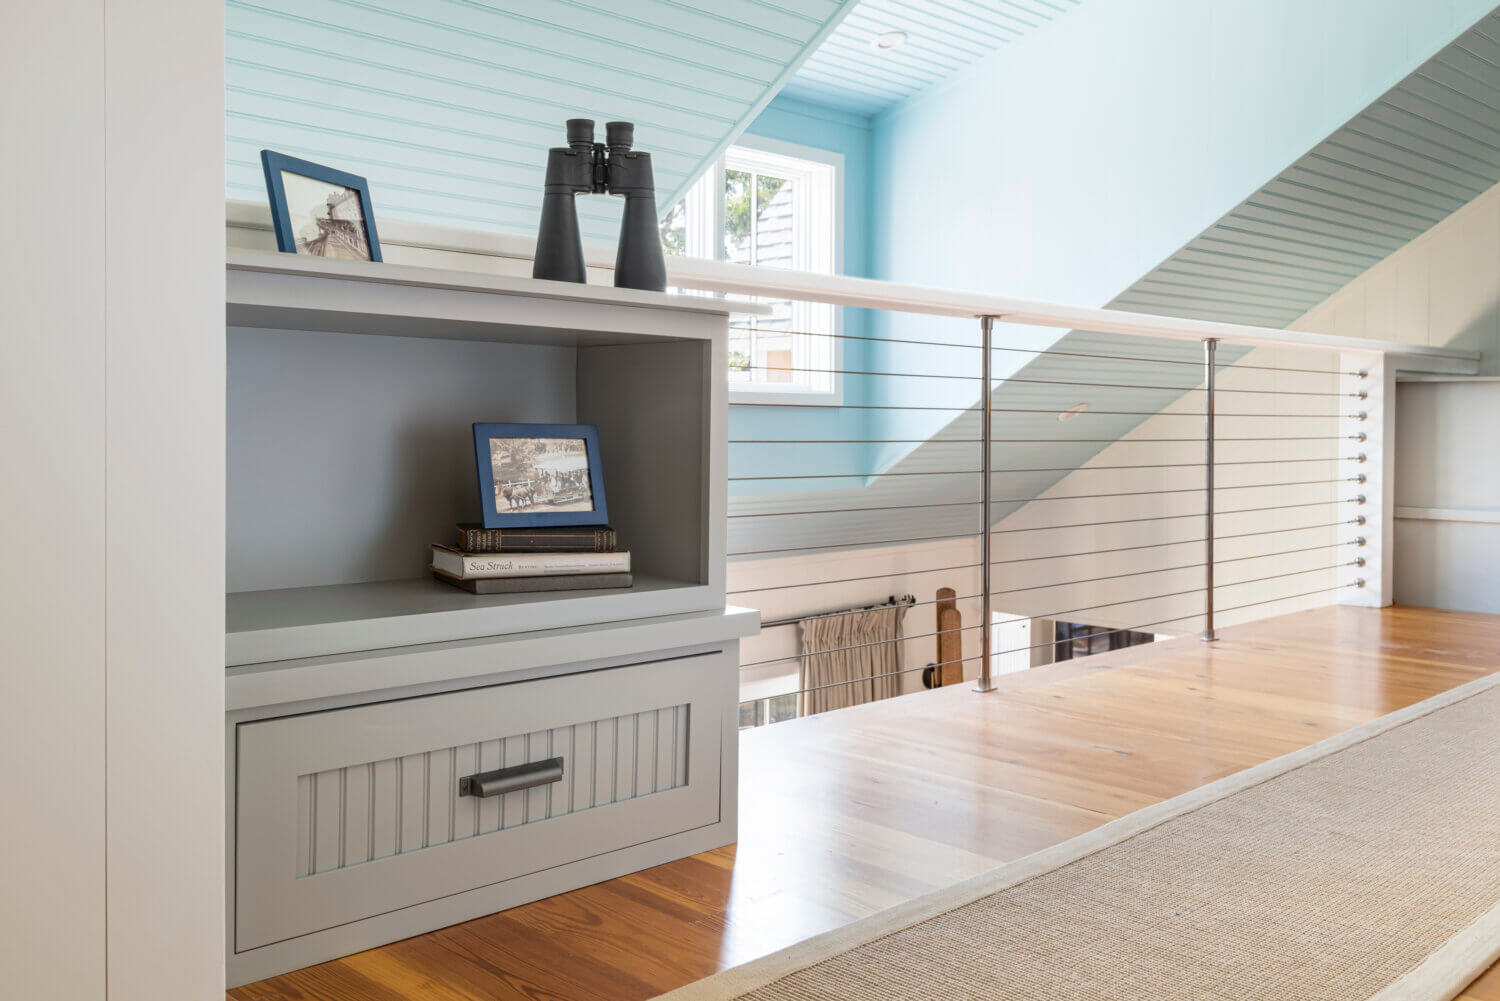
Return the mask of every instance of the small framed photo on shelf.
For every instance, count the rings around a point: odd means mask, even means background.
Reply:
[[[473,428],[484,528],[502,528],[609,524],[596,426],[590,425],[559,425],[507,423],[475,423]]]
[[[367,181],[360,176],[263,149],[261,157],[279,251],[350,260],[382,261]]]

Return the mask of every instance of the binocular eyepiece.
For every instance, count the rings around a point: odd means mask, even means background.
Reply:
[[[626,198],[615,267],[615,286],[661,291],[667,286],[661,247],[650,153],[633,150],[634,125],[625,121],[606,123],[606,143],[595,143],[594,121],[586,119],[568,119],[566,126],[567,146],[549,150],[544,186],[544,197],[533,274],[535,278],[586,283],[586,274],[574,197],[581,193],[610,193]]]

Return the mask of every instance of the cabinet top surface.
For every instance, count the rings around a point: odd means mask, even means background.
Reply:
[[[770,312],[769,307],[754,303],[734,302],[706,296],[663,293],[600,285],[538,280],[465,271],[361,261],[334,260],[306,255],[231,250],[226,257],[227,274],[256,273],[294,278],[365,282],[382,285],[510,296],[566,302],[578,302],[656,310],[719,315],[763,315]]]

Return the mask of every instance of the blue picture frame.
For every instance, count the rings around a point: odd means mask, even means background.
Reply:
[[[570,526],[601,526],[609,524],[597,428],[593,425],[498,423],[480,423],[473,424],[474,444],[484,528],[503,528]],[[501,510],[495,482],[491,441],[498,438],[527,439],[582,439],[585,443],[590,489],[593,508],[586,511]]]
[[[283,171],[357,191],[359,196],[366,238],[372,262],[382,262],[382,257],[368,185],[365,178],[343,171],[269,150],[262,149],[261,157],[278,249],[283,252],[297,253],[296,234],[291,222],[283,178]]]

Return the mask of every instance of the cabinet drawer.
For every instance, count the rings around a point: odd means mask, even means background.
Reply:
[[[731,688],[723,655],[707,655],[243,724],[237,728],[236,872],[236,951],[243,951],[706,825],[719,820],[721,731]],[[460,794],[460,780],[481,772],[562,758],[562,777],[543,785],[484,798]]]

